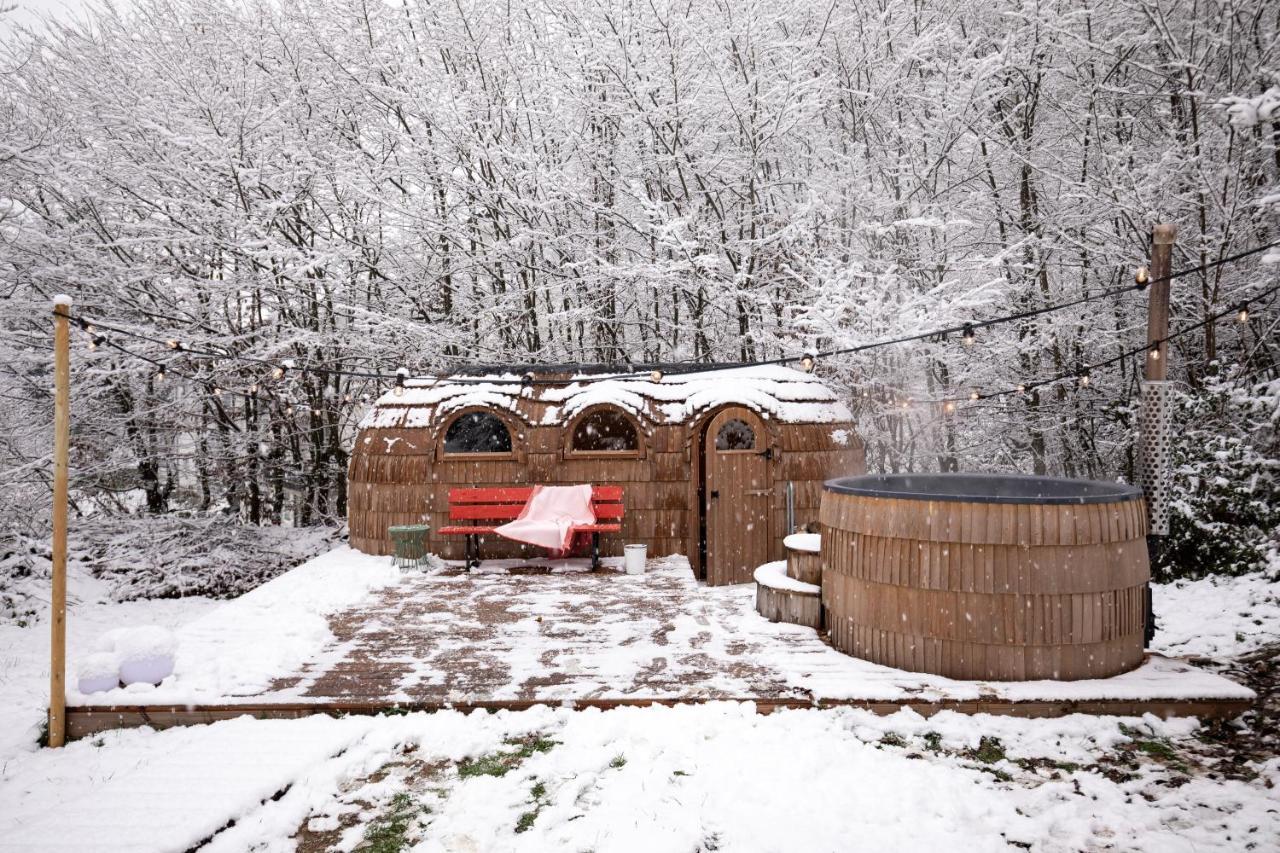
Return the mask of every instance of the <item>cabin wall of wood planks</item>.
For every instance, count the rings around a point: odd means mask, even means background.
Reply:
[[[635,456],[596,454],[580,458],[568,448],[569,423],[546,423],[549,406],[532,395],[514,412],[499,408],[492,410],[508,422],[514,447],[508,458],[470,459],[443,455],[440,438],[457,411],[448,412],[421,427],[365,428],[358,433],[349,468],[348,520],[351,546],[366,553],[389,554],[393,548],[386,529],[391,525],[425,523],[434,531],[448,523],[448,492],[455,487],[585,483],[622,485],[625,509],[622,534],[602,536],[601,549],[604,556],[621,556],[624,543],[646,543],[650,556],[686,554],[697,569],[699,549],[698,460],[703,428],[721,407],[705,410],[690,422],[668,423],[656,409],[632,420],[639,422],[642,446]],[[768,420],[769,443],[772,448],[769,552],[759,555],[759,564],[785,557],[781,539],[787,534],[787,481],[794,483],[795,527],[816,529],[824,479],[865,472],[865,452],[850,423],[791,423]],[[540,556],[541,550],[489,535],[482,542],[484,558]],[[463,559],[463,536],[439,536],[429,533],[428,550],[447,559]]]
[[[1149,579],[1145,509],[1141,500],[1071,505],[1016,504],[877,498],[826,492],[822,504],[823,601],[832,645],[854,656],[893,667],[963,679],[1018,680],[1044,679],[1071,680],[1111,676],[1135,668],[1142,661],[1146,585]]]

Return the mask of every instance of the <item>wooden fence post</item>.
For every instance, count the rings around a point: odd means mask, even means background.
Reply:
[[[61,295],[54,298],[54,362],[55,366],[52,527],[52,560],[50,694],[48,725],[48,746],[60,747],[65,743],[66,727],[65,703],[66,691],[66,584],[69,444],[70,436],[69,395],[69,314],[72,301],[69,296]]]
[[[1149,381],[1164,381],[1167,377],[1168,350],[1169,316],[1171,260],[1173,246],[1177,231],[1173,224],[1160,224],[1153,227],[1150,274],[1152,283],[1150,288],[1147,336],[1148,350],[1143,376]]]

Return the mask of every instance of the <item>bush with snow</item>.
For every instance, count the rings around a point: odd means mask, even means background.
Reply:
[[[1213,574],[1243,575],[1266,567],[1269,555],[1280,550],[1280,379],[1257,383],[1210,378],[1198,392],[1181,394],[1176,419],[1174,454],[1175,478],[1169,536],[1158,540],[1152,558],[1157,579],[1195,578]]]
[[[236,597],[340,543],[341,530],[325,527],[298,528],[244,525],[219,517],[78,518],[71,524],[68,561],[73,570],[84,570],[108,583],[112,599],[123,601],[145,598],[173,598],[196,595],[220,598]],[[42,539],[12,531],[0,532],[0,622],[28,623],[46,613],[49,592],[51,551],[47,534]]]

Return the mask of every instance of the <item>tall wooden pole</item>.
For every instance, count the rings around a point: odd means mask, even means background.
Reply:
[[[1153,227],[1150,272],[1152,283],[1150,290],[1147,337],[1148,349],[1143,377],[1149,381],[1164,381],[1167,377],[1168,347],[1166,339],[1169,332],[1169,306],[1171,261],[1172,249],[1177,233],[1176,225],[1170,224],[1160,224]]]
[[[54,301],[54,418],[52,536],[52,559],[50,699],[48,725],[48,745],[59,748],[65,743],[66,729],[65,705],[66,687],[66,579],[69,453],[70,433],[69,392],[69,315],[71,300],[69,296],[57,296]]]

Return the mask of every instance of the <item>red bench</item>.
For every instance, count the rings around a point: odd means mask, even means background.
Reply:
[[[533,491],[533,487],[476,488],[454,488],[449,491],[449,520],[456,523],[437,529],[438,534],[466,536],[466,562],[469,567],[478,565],[480,561],[480,535],[493,532],[495,528],[518,517]],[[599,567],[599,538],[601,533],[616,533],[621,531],[620,521],[623,515],[622,486],[593,486],[591,503],[596,519],[595,524],[574,526],[573,533],[591,533],[591,555],[593,571]]]

